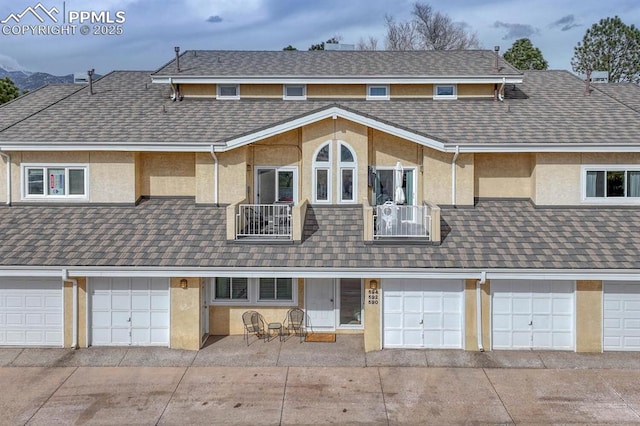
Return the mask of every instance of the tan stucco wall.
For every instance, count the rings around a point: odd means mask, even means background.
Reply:
[[[391,84],[389,90],[391,99],[408,98],[433,98],[433,85],[429,84]]]
[[[335,138],[346,143],[355,151],[357,158],[357,187],[356,202],[367,194],[368,136],[368,130],[365,126],[339,118],[335,120],[328,119],[302,127],[302,171],[299,176],[302,181],[302,192],[299,199],[307,198],[313,201],[312,182],[312,164],[313,156],[317,149],[334,138],[334,124],[335,126]],[[334,142],[333,149],[332,203],[338,203],[339,196],[338,187],[338,176],[339,170],[337,161],[339,157],[338,146]]]
[[[279,84],[265,84],[261,85],[255,84],[241,84],[240,87],[240,94],[241,98],[283,98],[283,85]]]
[[[180,84],[180,94],[185,97],[209,97],[216,98],[216,84]]]
[[[296,129],[273,137],[268,138],[251,145],[252,149],[250,152],[250,163],[254,166],[275,166],[279,167],[288,166],[292,167],[298,165],[301,159],[300,140],[300,130]]]
[[[364,286],[365,291],[363,308],[364,310],[364,340],[365,352],[380,350],[382,348],[381,335],[381,330],[382,326],[381,319],[381,312],[383,300],[382,295],[382,289],[381,287],[382,279],[366,279]],[[371,289],[371,281],[377,282],[377,289]],[[371,295],[373,300],[377,300],[377,303],[368,303]]]
[[[457,84],[457,91],[458,97],[494,97],[494,84]]]
[[[325,84],[309,84],[307,87],[307,98],[360,98],[364,99],[366,96],[366,85],[350,84],[331,85]]]
[[[451,170],[451,163],[455,154],[449,153],[444,153],[428,148],[424,148],[423,152],[424,154],[423,199],[436,204],[448,205],[452,205]],[[474,201],[474,155],[468,153],[459,155],[456,161],[456,205],[473,205]]]
[[[136,201],[135,182],[135,154],[128,152],[91,152],[90,157],[89,186],[90,190],[90,202],[113,203],[132,203]]]
[[[528,153],[517,154],[506,153],[502,154],[475,154],[474,162],[475,182],[475,197],[531,198],[531,178],[533,171],[533,156]]]
[[[195,191],[196,203],[214,203],[215,179],[215,172],[214,161],[210,153],[195,153]]]
[[[603,291],[602,281],[577,281],[576,286],[576,352],[602,352],[602,321]]]
[[[536,188],[533,200],[537,205],[571,205],[580,203],[580,188],[581,154],[577,153],[537,153],[535,156],[535,166],[534,170],[536,182]]]
[[[241,200],[247,197],[247,187],[251,181],[246,178],[250,172],[247,168],[247,155],[248,147],[245,146],[229,151],[217,154],[219,159],[219,183],[218,190],[221,204],[230,204]]]
[[[141,153],[138,158],[140,171],[138,176],[141,180],[141,189],[142,195],[155,196],[195,196],[195,153]]]
[[[172,277],[170,281],[170,298],[171,302],[170,313],[171,324],[170,331],[170,348],[175,349],[196,350],[200,349],[201,337],[200,329],[201,321],[200,285],[202,280],[198,278],[188,278],[188,288],[184,289],[180,287],[181,277]]]
[[[87,307],[86,278],[75,278],[78,283],[77,316],[78,314],[77,343],[78,347],[87,348],[87,325],[86,321],[87,315]],[[63,298],[64,314],[64,332],[63,343],[64,347],[72,347],[73,339],[73,283],[67,280],[64,284]]]

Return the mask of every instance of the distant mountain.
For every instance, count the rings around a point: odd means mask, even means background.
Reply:
[[[0,78],[9,77],[20,90],[20,91],[27,90],[31,91],[47,84],[64,83],[74,83],[74,78],[73,74],[62,76],[56,76],[46,73],[40,72],[18,71],[10,71],[0,66]],[[99,75],[94,75],[94,79],[98,79]]]

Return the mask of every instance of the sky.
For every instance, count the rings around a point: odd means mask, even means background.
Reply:
[[[384,48],[385,15],[390,15],[400,21],[410,18],[413,0],[325,0],[312,2],[301,0],[83,0],[4,0],[0,5],[0,67],[63,75],[94,69],[101,75],[113,70],[155,70],[174,58],[174,45],[182,49],[279,50],[290,44],[302,51],[317,43],[338,35],[343,43],[356,44],[360,39],[377,38],[379,50]],[[640,0],[434,0],[427,1],[435,10],[445,13],[477,35],[483,48],[490,49],[498,45],[503,53],[519,38],[527,37],[541,50],[551,69],[571,69],[570,63],[574,48],[591,26],[602,18],[618,16],[628,25],[640,26]],[[36,11],[42,23],[30,10]],[[48,33],[33,34],[34,30]]]

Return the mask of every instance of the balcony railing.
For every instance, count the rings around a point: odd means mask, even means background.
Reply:
[[[235,225],[236,223],[235,235],[236,239],[250,238],[292,240],[292,206],[289,204],[239,204],[236,216]]]
[[[427,204],[419,206],[407,205],[397,205],[390,202],[374,207],[373,236],[375,240],[379,240],[391,238],[412,238],[430,241],[432,240],[431,229],[431,224],[432,218],[430,214],[431,207]]]

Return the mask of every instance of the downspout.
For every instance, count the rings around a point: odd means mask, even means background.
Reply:
[[[506,79],[507,78],[503,77],[501,85],[499,90],[498,91],[498,98],[502,103],[504,100],[504,96],[503,94],[504,88],[506,84]]]
[[[72,293],[72,340],[71,347],[74,349],[78,349],[78,283],[77,279],[72,279],[68,277],[68,270],[63,268],[62,273],[62,278],[63,282],[70,282],[73,284]]]
[[[214,151],[214,147],[212,144],[211,148],[210,153],[214,161],[214,174],[215,178],[214,189],[214,202],[217,206],[219,204],[218,200],[219,196],[218,192],[219,184],[218,186],[219,178],[219,161],[217,156]]]
[[[476,286],[476,312],[477,316],[476,320],[477,324],[477,339],[478,349],[480,352],[484,352],[483,342],[482,327],[482,300],[481,285],[486,284],[486,273],[484,270],[481,274],[481,278],[477,281]]]
[[[6,163],[6,186],[7,184],[6,192],[7,190],[6,197],[7,197],[6,202],[7,205],[11,205],[11,156],[1,151],[0,152],[0,156],[1,156],[5,159]]]
[[[455,154],[454,154],[451,165],[452,169],[451,176],[452,174],[452,205],[455,206],[456,204],[456,162],[459,155],[459,146],[456,146]]]

